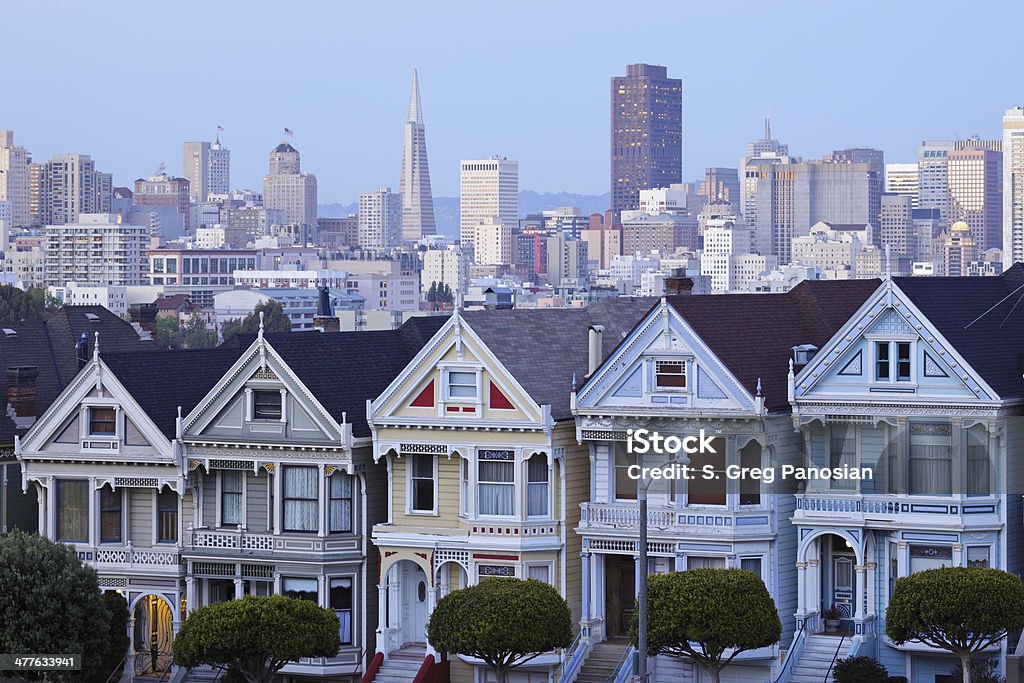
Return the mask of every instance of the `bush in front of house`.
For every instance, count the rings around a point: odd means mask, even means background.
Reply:
[[[865,656],[843,658],[836,662],[833,670],[835,683],[887,683],[889,679],[887,670],[883,665],[873,658]]]

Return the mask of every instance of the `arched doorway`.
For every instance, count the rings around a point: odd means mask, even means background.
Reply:
[[[402,647],[409,645],[421,645],[426,643],[426,626],[429,615],[428,594],[431,588],[426,573],[417,563],[409,560],[401,560],[391,568],[392,586],[396,581],[398,585],[398,601],[397,610],[398,622],[397,643]]]
[[[458,562],[450,560],[442,563],[438,566],[435,572],[435,584],[437,588],[437,599],[439,600],[455,590],[459,590],[468,586],[468,574],[466,568]]]
[[[865,552],[860,531],[834,528],[814,530],[802,540],[798,561],[798,619],[803,615],[809,618],[814,632],[863,633],[860,623],[864,620],[868,585],[864,560]]]
[[[161,676],[171,666],[173,639],[173,613],[170,605],[165,598],[151,594],[138,598],[132,613],[134,623],[132,631],[133,645],[132,651],[136,654],[133,669],[136,677]]]

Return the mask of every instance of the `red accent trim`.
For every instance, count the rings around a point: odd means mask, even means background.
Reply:
[[[474,559],[502,560],[513,561],[518,561],[519,557],[515,555],[484,554],[482,553],[474,553],[473,556]]]
[[[441,661],[437,662],[433,655],[428,654],[425,658],[412,682],[414,683],[449,683],[450,679],[450,666],[445,653],[440,653]]]
[[[476,408],[474,407],[462,407],[462,412],[470,413],[474,413],[476,412]]]
[[[384,654],[381,652],[376,652],[361,679],[361,683],[372,683],[374,680],[384,660]]]
[[[447,406],[446,409],[447,412],[459,412],[460,408],[456,406]]]
[[[494,382],[489,380],[489,406],[491,409],[514,410],[515,407],[497,386]]]
[[[410,404],[411,407],[435,407],[435,390],[434,392],[435,381],[432,379]]]

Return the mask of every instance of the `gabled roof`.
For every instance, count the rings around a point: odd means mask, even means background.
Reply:
[[[582,384],[589,370],[589,330],[592,325],[604,326],[602,358],[606,357],[651,308],[657,299],[622,297],[601,299],[584,308],[487,310],[461,312],[461,316],[538,405],[551,405],[551,415],[556,420],[571,419],[570,397],[573,390]]]
[[[268,342],[300,380],[337,422],[341,422],[344,413],[356,437],[370,436],[370,430],[366,420],[366,401],[374,399],[383,392],[447,320],[448,316],[413,316],[395,330],[324,333],[308,332],[272,334],[265,336]],[[255,337],[238,338],[239,344],[246,349]]]
[[[804,281],[785,294],[739,294],[674,296],[666,300],[754,397],[760,378],[766,409],[785,410],[789,408],[787,382],[789,361],[792,357],[792,346],[812,344],[820,348],[837,332],[879,286],[879,279],[833,281]]]
[[[87,356],[91,358],[96,332],[99,332],[100,351],[154,351],[158,348],[152,340],[142,340],[132,326],[102,306],[64,306],[45,321],[5,322],[0,327],[13,330],[15,335],[0,333],[0,407],[5,406],[7,387],[6,368],[16,366],[34,366],[38,368],[36,415],[41,415],[78,373],[79,369],[75,345],[84,331],[88,339]],[[15,434],[14,423],[6,419],[0,419],[0,443],[12,442]]]
[[[1024,265],[1017,263],[998,277],[893,277],[893,282],[911,301],[974,370],[1004,399],[1024,398],[1024,304]]]

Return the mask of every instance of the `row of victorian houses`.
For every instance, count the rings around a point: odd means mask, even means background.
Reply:
[[[161,352],[105,345],[106,329],[87,343],[88,354],[30,426],[23,417],[14,448],[20,488],[36,500],[38,533],[70,545],[98,572],[101,587],[123,593],[130,604],[130,671],[141,679],[167,670],[172,637],[192,608],[246,595],[284,594],[316,601],[339,615],[342,649],[332,658],[289,664],[285,679],[408,681],[445,657],[427,645],[424,627],[443,595],[489,577],[533,578],[555,585],[572,608],[579,636],[570,651],[541,656],[513,675],[515,683],[586,680],[610,660],[613,676],[628,673],[628,631],[639,575],[708,567],[739,567],[760,575],[775,600],[784,626],[780,644],[744,654],[725,673],[724,681],[820,681],[822,653],[871,655],[915,683],[943,682],[954,659],[920,645],[896,646],[885,637],[885,607],[897,577],[940,565],[993,567],[1022,572],[1024,343],[1024,267],[1018,265],[997,278],[918,278],[803,283],[786,294],[605,299],[582,309],[477,311],[411,319],[396,331],[257,335],[214,350]],[[712,482],[663,482],[650,490],[648,567],[640,568],[637,482],[627,475],[639,456],[626,449],[627,429],[682,435],[704,431],[713,437],[714,451],[691,456],[691,464],[724,474]],[[785,466],[867,468],[871,478],[794,481],[727,478],[726,469]],[[483,683],[494,679],[478,661],[453,655],[445,666],[452,681]],[[9,414],[32,393],[25,362],[8,363]],[[704,681],[694,668],[659,656],[651,666],[656,681]],[[823,634],[828,610],[838,612],[844,638]],[[1015,640],[991,653],[1016,666]]]

